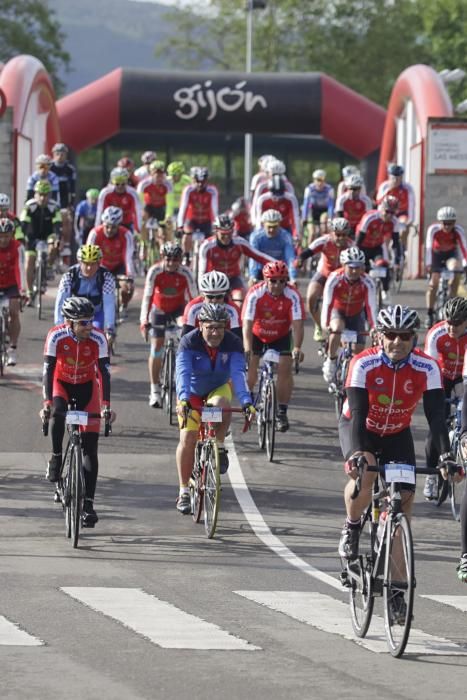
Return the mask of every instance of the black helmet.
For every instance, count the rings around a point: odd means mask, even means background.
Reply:
[[[216,304],[211,304],[207,303],[203,305],[198,316],[198,321],[203,322],[215,321],[227,323],[229,320],[229,315],[226,310],[224,305]]]
[[[444,316],[447,321],[467,321],[467,299],[458,296],[452,298],[447,301],[444,307]]]
[[[85,297],[70,297],[63,302],[62,311],[64,318],[74,321],[85,319],[93,318],[95,313],[94,304]]]
[[[168,258],[181,258],[183,254],[183,250],[179,244],[170,242],[167,242],[162,245],[161,250],[161,256]]]
[[[215,229],[226,231],[232,231],[234,228],[234,222],[229,214],[224,213],[217,216],[215,220],[213,225]]]
[[[404,168],[401,166],[393,163],[389,165],[388,166],[387,171],[389,175],[397,177],[402,176],[404,173]]]
[[[267,188],[273,196],[282,196],[285,191],[285,182],[283,177],[279,175],[275,175],[267,182]]]

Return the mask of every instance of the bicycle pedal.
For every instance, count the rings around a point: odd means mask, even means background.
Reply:
[[[58,503],[58,504],[62,502],[61,499],[61,497],[59,491],[56,490],[54,494],[54,503]]]
[[[348,576],[348,572],[346,570],[342,570],[340,574],[339,579],[342,586],[346,588],[350,588],[351,584]]]
[[[83,517],[81,517],[81,525],[83,528],[87,528],[92,529],[95,527],[96,523],[94,522],[90,522],[83,519]]]

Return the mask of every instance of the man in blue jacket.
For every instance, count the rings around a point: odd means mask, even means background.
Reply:
[[[254,231],[251,235],[249,241],[251,246],[259,251],[268,255],[277,260],[281,260],[287,264],[289,273],[289,280],[294,285],[297,277],[297,270],[294,264],[296,256],[291,234],[288,231],[280,227],[281,217],[280,212],[274,209],[264,211],[261,217],[262,228]],[[262,265],[254,260],[250,258],[249,269],[250,283],[254,284],[263,279],[262,276]]]
[[[190,495],[188,486],[194,462],[194,455],[203,404],[207,402],[211,405],[225,408],[230,407],[232,399],[232,387],[242,407],[247,414],[255,412],[246,380],[246,370],[242,343],[236,335],[226,329],[229,318],[224,306],[216,304],[204,304],[198,316],[199,327],[182,337],[178,349],[176,363],[176,380],[177,410],[180,428],[180,439],[176,453],[176,457],[180,488],[177,503],[177,510],[184,514],[191,513]],[[227,452],[224,446],[224,440],[230,424],[231,414],[226,412],[217,426],[216,434],[219,451],[221,473],[225,473],[229,465]]]

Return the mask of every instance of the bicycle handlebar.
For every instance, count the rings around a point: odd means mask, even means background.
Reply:
[[[362,473],[365,468],[369,472],[377,473],[384,478],[385,472],[385,465],[369,465],[365,457],[362,455],[357,458],[356,467],[359,473],[355,481],[354,489],[350,499],[355,500],[358,496],[361,489],[361,477]],[[434,475],[439,474],[440,467],[433,468],[423,467],[415,467],[415,474]]]

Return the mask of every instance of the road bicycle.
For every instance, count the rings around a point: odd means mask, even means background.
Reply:
[[[193,250],[192,265],[193,277],[196,282],[198,281],[199,263],[199,251],[202,244],[206,239],[205,235],[202,231],[198,230],[194,230],[192,234]]]
[[[408,464],[391,462],[385,465],[369,466],[364,457],[359,457],[357,465],[359,472],[352,498],[356,498],[360,491],[363,469],[379,474],[373,486],[372,501],[360,520],[359,554],[356,559],[343,561],[341,581],[349,590],[349,601],[352,624],[355,634],[361,638],[365,637],[369,629],[376,597],[383,597],[385,636],[391,656],[399,657],[404,653],[409,637],[413,615],[414,591],[416,585],[412,534],[409,520],[402,510],[401,484],[415,484],[415,474],[437,474],[437,469],[419,468]]]
[[[181,329],[176,323],[171,323],[166,326],[165,333],[165,340],[160,378],[160,382],[162,406],[168,416],[170,425],[174,425],[175,383],[175,371],[176,353],[180,337]]]
[[[435,299],[434,313],[436,320],[444,320],[444,307],[451,295],[451,286],[455,277],[456,272],[443,267],[440,273],[440,279]]]
[[[335,413],[338,420],[342,412],[343,404],[345,400],[345,385],[350,362],[354,354],[354,347],[357,343],[358,335],[357,331],[344,329],[341,333],[341,345],[339,349],[336,361],[336,369],[334,381],[330,382],[328,386],[328,392],[334,395],[335,409]]]
[[[56,485],[56,490],[54,498],[55,502],[61,503],[65,518],[65,533],[67,538],[71,538],[73,549],[78,547],[79,535],[83,512],[85,495],[85,484],[83,460],[83,451],[81,437],[81,428],[88,424],[89,419],[101,419],[101,414],[76,410],[74,402],[71,402],[65,416],[65,422],[68,434],[68,439],[64,455],[62,473]],[[111,432],[110,414],[105,416],[104,435],[108,436]],[[48,435],[48,417],[43,422],[43,435]]]
[[[439,474],[438,481],[438,497],[436,505],[440,507],[449,497],[452,515],[455,521],[460,521],[460,509],[466,487],[465,468],[466,464],[462,454],[460,441],[462,418],[462,399],[456,396],[446,400],[450,408],[450,414],[448,420],[448,425],[450,441],[450,451],[454,458],[454,462],[449,467],[446,480]],[[459,469],[459,465],[461,465],[463,476],[462,480],[458,482]]]
[[[373,260],[369,262],[371,266],[369,272],[369,276],[374,280],[376,291],[376,297],[377,309],[380,310],[383,306],[383,282],[387,277],[389,273],[389,268],[385,265],[375,265]]]
[[[204,405],[201,412],[201,419],[195,451],[195,457],[193,469],[189,484],[192,516],[195,523],[199,523],[204,510],[204,521],[205,531],[208,538],[213,538],[216,530],[220,506],[221,495],[220,462],[215,426],[222,421],[222,413],[243,413],[241,408],[225,408],[218,406]],[[250,424],[250,418],[246,416],[243,432],[247,430]]]
[[[7,350],[9,346],[9,337],[8,333],[9,321],[9,315],[10,301],[7,295],[0,291],[0,370],[0,376],[4,377],[4,368],[7,364],[8,360],[8,355]]]
[[[276,424],[277,410],[277,394],[274,376],[274,372],[275,366],[279,363],[280,355],[278,351],[269,348],[262,357],[260,368],[259,386],[255,402],[255,406],[257,413],[258,445],[262,451],[266,448],[266,452],[269,462],[273,461],[275,445]]]

